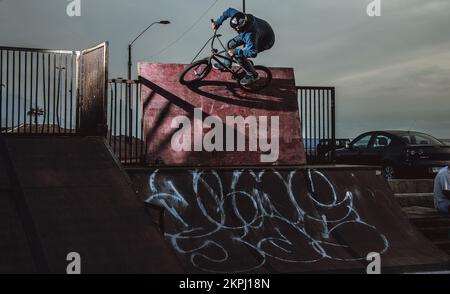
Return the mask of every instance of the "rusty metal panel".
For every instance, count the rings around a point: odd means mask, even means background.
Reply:
[[[106,42],[95,47],[81,51],[78,61],[79,67],[78,79],[79,87],[79,115],[78,120],[80,133],[84,135],[105,135],[107,131],[106,120],[107,91],[108,81],[108,43]]]
[[[17,211],[14,201],[14,195],[11,187],[0,186],[0,246],[2,254],[2,258],[0,260],[0,274],[28,274],[37,273],[34,261],[33,256],[28,243],[26,234],[20,216]],[[6,168],[1,163],[0,164],[0,168]]]
[[[10,215],[14,221],[24,223],[25,231],[34,238],[26,238],[16,229],[8,233],[15,238],[1,238],[2,248],[6,247],[13,253],[11,258],[0,260],[0,272],[31,272],[24,266],[18,269],[14,259],[22,258],[32,266],[36,265],[38,273],[65,273],[67,265],[66,257],[69,252],[78,252],[82,259],[82,273],[178,273],[183,272],[173,251],[165,241],[145,209],[144,203],[140,201],[131,187],[129,179],[119,166],[102,138],[64,137],[9,137],[4,139],[6,150],[5,154],[10,158],[11,165],[9,176],[16,179],[16,191],[12,191],[19,204],[19,216],[11,216],[16,213],[14,208],[6,205],[1,208],[9,207],[8,212],[0,214],[2,228],[12,224],[16,228],[21,228],[9,220]],[[33,258],[27,251],[26,245],[33,249]],[[6,196],[2,192],[2,205]],[[25,247],[16,245],[25,243]]]
[[[2,254],[2,258],[0,260],[0,274],[29,274],[36,273],[36,270],[32,254],[27,242],[27,238],[20,218],[16,210],[16,208],[12,200],[14,196],[11,190],[7,190],[0,188],[0,246]]]
[[[0,248],[2,257],[0,259],[0,274],[14,273],[36,273],[36,268],[34,262],[33,256],[27,241],[27,236],[19,213],[15,201],[13,186],[9,178],[7,161],[5,155],[4,149],[0,140]]]
[[[161,169],[144,173],[130,173],[142,192],[146,201],[166,208],[165,232],[168,239],[190,273],[266,273],[283,273],[353,271],[364,273],[368,264],[367,255],[372,252],[380,253],[383,272],[408,268],[441,265],[448,262],[448,256],[425,239],[410,223],[396,201],[393,194],[384,178],[374,170],[361,168],[310,169],[306,168],[270,168],[264,169],[203,169],[199,170]]]
[[[10,187],[10,183],[8,173],[6,172],[5,163],[5,159],[2,157],[5,156],[0,153],[0,189],[9,189]]]
[[[305,164],[305,156],[301,135],[297,96],[293,69],[287,68],[271,68],[274,79],[269,88],[257,93],[246,92],[239,88],[236,82],[231,79],[230,75],[213,70],[205,80],[197,85],[188,87],[181,85],[178,81],[178,77],[186,65],[176,64],[162,64],[140,63],[139,70],[140,80],[142,84],[142,100],[144,120],[144,130],[147,147],[147,154],[148,164],[155,166],[223,166],[280,165],[300,165]],[[249,145],[250,133],[257,136],[257,142],[265,136],[272,136],[279,144],[279,153],[267,162],[263,162],[260,144],[252,150]],[[191,148],[180,151],[173,148],[172,142],[179,133],[178,129],[172,125],[176,119],[181,117],[187,119],[191,126]],[[215,142],[221,141],[214,150],[207,151],[203,143],[203,137],[209,135],[212,127],[203,127],[203,122],[207,117],[211,117],[218,131]],[[240,117],[245,119],[251,117],[255,118],[257,127],[253,129],[247,126],[244,131],[238,129],[235,124],[229,124],[226,117],[235,118]],[[230,149],[225,147],[230,141],[231,136],[243,135],[245,131],[245,142],[246,146],[242,152],[237,147],[235,142]],[[271,128],[275,129],[275,125],[270,122],[277,117],[279,121],[278,134],[272,133]],[[267,128],[260,122],[264,119],[268,119]],[[228,131],[232,131],[229,137],[224,134]],[[263,136],[255,130],[263,131]]]

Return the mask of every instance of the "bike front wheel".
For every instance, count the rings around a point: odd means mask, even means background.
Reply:
[[[180,75],[179,78],[179,82],[184,85],[187,85],[195,83],[200,81],[204,79],[210,72],[212,68],[212,66],[208,59],[203,59],[195,62],[186,67]]]
[[[268,87],[272,80],[272,74],[270,70],[266,67],[262,66],[254,66],[255,69],[258,74],[258,78],[259,77],[257,81],[251,84],[247,85],[242,85],[239,79],[238,83],[239,85],[242,89],[243,89],[247,91],[260,91]]]

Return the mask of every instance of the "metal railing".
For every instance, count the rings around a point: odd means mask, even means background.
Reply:
[[[144,138],[143,122],[141,108],[141,85],[135,80],[113,79],[109,80],[107,108],[107,116],[108,132],[107,139],[112,149],[119,159],[122,164],[129,165],[137,165],[145,163],[146,145]]]
[[[303,134],[306,157],[309,164],[331,162],[334,156],[334,152],[336,144],[336,126],[335,122],[336,118],[335,105],[335,87],[297,87],[299,99],[299,107],[301,118],[301,126]]]
[[[78,80],[79,51],[69,51],[10,47],[0,47],[0,134],[77,134],[79,130],[79,113],[80,106]],[[141,109],[141,86],[137,80],[112,79],[108,84],[108,96],[106,110],[108,130],[107,139],[111,147],[123,164],[145,164],[147,147],[144,136],[143,119]],[[301,120],[301,124],[308,163],[328,162],[332,160],[335,143],[335,87],[297,87]],[[329,153],[323,154],[317,148],[321,142],[328,142]]]
[[[77,51],[70,51],[39,49],[8,47],[0,47],[0,133],[27,134],[71,134],[76,133],[77,125],[77,83],[76,77],[77,61]]]

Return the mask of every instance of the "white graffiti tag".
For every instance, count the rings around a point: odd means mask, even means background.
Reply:
[[[283,172],[274,170],[261,171],[239,170],[220,172],[213,170],[194,170],[174,177],[157,170],[149,177],[149,196],[145,201],[165,207],[175,225],[169,228],[165,235],[177,252],[186,256],[194,267],[204,272],[223,273],[253,272],[267,265],[272,267],[282,263],[289,266],[293,272],[303,264],[313,264],[317,262],[338,261],[364,261],[369,252],[385,253],[389,247],[389,241],[375,227],[362,220],[354,205],[354,193],[350,191],[337,191],[332,181],[322,172],[315,170],[302,171],[296,170]]]

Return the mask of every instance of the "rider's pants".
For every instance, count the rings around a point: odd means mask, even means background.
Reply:
[[[251,62],[245,57],[235,57],[239,65],[245,70],[248,75],[254,76],[254,77],[258,75]],[[244,45],[244,43],[242,39],[238,36],[229,41],[227,45],[228,50],[237,48],[238,47]],[[231,62],[227,60],[224,61],[227,66],[231,66]]]

